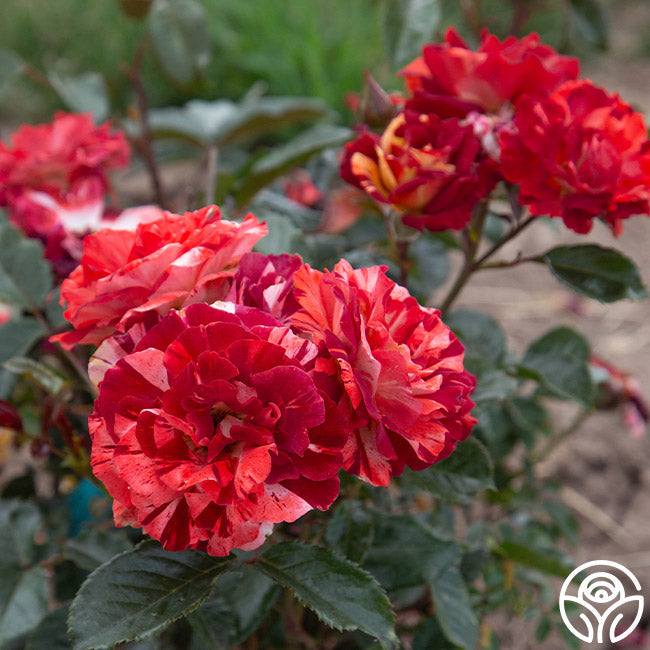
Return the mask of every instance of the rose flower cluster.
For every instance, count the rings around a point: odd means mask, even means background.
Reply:
[[[578,59],[560,55],[532,34],[520,39],[509,37],[503,41],[484,31],[477,50],[471,50],[453,28],[448,29],[444,44],[425,45],[422,55],[401,70],[408,93],[396,112],[387,102],[393,117],[382,133],[374,133],[364,126],[359,137],[347,145],[341,168],[342,178],[368,193],[376,202],[398,213],[406,225],[422,230],[464,229],[472,217],[472,208],[491,193],[499,179],[519,185],[519,203],[528,207],[532,216],[560,217],[569,228],[579,233],[590,232],[594,219],[602,219],[617,236],[622,230],[622,220],[634,215],[650,215],[650,146],[644,118],[618,97],[586,80],[580,80]]]
[[[407,467],[421,471],[449,455],[470,432],[476,420],[470,415],[475,378],[463,369],[463,347],[434,309],[422,308],[408,292],[387,277],[385,266],[354,270],[344,259],[331,271],[316,271],[295,255],[267,256],[250,251],[267,230],[252,214],[239,223],[223,220],[216,206],[180,215],[168,213],[131,231],[102,229],[84,239],[81,263],[61,287],[66,316],[75,330],[55,337],[66,348],[85,342],[99,345],[88,366],[99,393],[88,423],[92,441],[91,467],[113,498],[115,523],[140,527],[170,550],[196,548],[221,557],[235,548],[250,550],[261,545],[276,523],[293,521],[314,507],[326,511],[339,494],[339,471],[344,470],[375,486],[384,486]]]
[[[78,263],[81,252],[81,240],[79,235],[100,225],[104,212],[104,197],[110,189],[108,174],[111,170],[126,166],[130,156],[130,150],[123,133],[111,131],[109,125],[95,126],[90,115],[57,113],[52,123],[35,126],[23,125],[12,135],[10,146],[0,143],[0,205],[8,207],[11,221],[29,237],[40,239],[45,244],[45,254],[61,277],[65,277]]]

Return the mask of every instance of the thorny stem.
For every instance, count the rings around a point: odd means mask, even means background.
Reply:
[[[533,260],[537,258],[522,258],[518,256],[514,261],[498,262],[488,265],[484,263],[504,245],[518,235],[536,219],[532,216],[524,217],[524,211],[518,203],[512,186],[507,187],[514,219],[514,225],[508,233],[493,245],[482,255],[475,259],[476,252],[479,246],[487,210],[487,202],[481,203],[481,212],[478,213],[465,231],[469,241],[465,250],[465,261],[455,282],[441,305],[440,310],[444,317],[472,274],[477,271],[492,268],[504,268]]]
[[[52,84],[46,75],[45,75],[39,70],[30,64],[25,62],[24,61],[22,69],[25,75],[33,81],[50,90],[55,90]]]
[[[69,351],[64,348],[58,343],[55,344],[57,352],[75,371],[83,383],[86,389],[95,400],[98,395],[97,389],[90,379],[88,373],[76,356],[75,356]]]
[[[509,33],[517,37],[521,36],[524,26],[533,13],[531,6],[526,0],[514,0],[513,5],[513,14]]]
[[[481,5],[480,1],[478,2],[470,0],[460,0],[460,6],[465,21],[467,25],[477,38],[480,38],[482,28],[481,9]]]
[[[547,458],[558,446],[578,429],[583,423],[595,410],[591,407],[580,410],[569,424],[563,429],[559,431],[549,439],[543,447],[536,452],[532,453],[530,457],[530,462],[536,464]]]
[[[484,262],[496,252],[506,243],[511,240],[519,234],[535,220],[535,216],[529,216],[512,229],[510,232],[492,246],[488,251],[475,261],[475,270],[479,270],[479,268],[486,268],[482,266]]]
[[[443,302],[440,308],[441,314],[444,316],[448,311],[471,275],[476,270],[474,261],[474,257],[480,243],[487,214],[487,201],[483,201],[480,205],[476,214],[465,231],[466,242],[465,249],[465,260],[460,272],[449,292]]]
[[[141,78],[141,69],[145,51],[146,40],[142,40],[136,49],[133,63],[127,70],[127,75],[134,91],[137,101],[140,120],[142,128],[142,136],[133,139],[133,145],[141,155],[148,170],[156,203],[161,207],[165,208],[165,196],[159,171],[153,151],[153,136],[149,119],[149,108],[147,94]]]
[[[205,181],[205,199],[206,205],[212,205],[215,199],[217,179],[219,158],[219,150],[216,145],[212,145],[208,148],[207,155],[207,163]]]
[[[410,269],[410,263],[408,259],[408,253],[411,240],[407,238],[400,237],[395,224],[395,213],[388,207],[380,208],[386,231],[388,240],[394,253],[395,258],[400,270],[400,284],[406,287],[408,280],[408,276]]]

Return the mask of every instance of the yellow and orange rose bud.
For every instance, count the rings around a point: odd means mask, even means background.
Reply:
[[[441,231],[447,229],[460,230],[470,221],[473,206],[492,189],[495,179],[493,162],[487,158],[471,126],[463,126],[457,119],[441,120],[435,115],[404,111],[395,116],[381,136],[367,132],[347,145],[340,175],[348,182],[362,189],[378,202],[390,205],[394,210],[403,213],[403,223],[421,230]]]

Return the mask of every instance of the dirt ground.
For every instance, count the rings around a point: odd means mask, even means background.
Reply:
[[[573,552],[576,563],[605,559],[621,562],[636,574],[645,592],[645,616],[650,618],[650,426],[645,437],[636,440],[625,428],[620,411],[596,414],[555,450],[540,469],[543,475],[558,480],[568,488],[562,495],[577,515],[581,526],[581,542]],[[529,343],[547,330],[559,325],[572,326],[588,338],[594,353],[636,376],[646,399],[650,400],[650,299],[605,305],[586,299],[576,306],[571,297],[551,275],[535,263],[510,269],[486,271],[476,276],[462,294],[457,304],[482,310],[494,315],[506,329],[510,349],[522,353]],[[620,95],[650,117],[650,58],[638,56],[644,37],[650,40],[650,1],[617,0],[611,3],[613,26],[610,51],[583,64],[583,74]],[[501,259],[513,259],[520,249],[527,256],[561,244],[594,243],[619,249],[637,263],[646,285],[650,287],[650,219],[638,217],[628,221],[620,238],[616,240],[604,226],[597,225],[589,236],[575,235],[562,226],[555,229],[536,224],[502,252]],[[503,650],[554,650],[566,647],[556,639],[542,644],[535,643],[530,627],[518,620],[509,622],[502,643]],[[624,647],[650,648],[650,634],[641,645]],[[560,414],[564,419],[571,416],[568,410]]]

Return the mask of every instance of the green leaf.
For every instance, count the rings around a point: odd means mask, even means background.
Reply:
[[[513,422],[519,429],[523,429],[533,434],[539,432],[546,434],[551,434],[551,423],[550,416],[547,409],[532,397],[526,397],[516,396],[505,402],[504,405]]]
[[[238,104],[227,100],[207,101],[195,99],[188,102],[183,108],[166,108],[152,110],[150,114],[151,127],[156,137],[169,137],[186,139],[203,146],[212,144],[222,146],[275,131],[278,127],[315,119],[326,115],[329,111],[326,105],[319,99],[295,97],[261,97]]]
[[[427,235],[421,235],[409,246],[409,256],[415,263],[408,276],[408,288],[412,294],[425,303],[433,291],[445,282],[449,273],[449,262],[447,252],[447,248],[443,242]]]
[[[60,395],[67,383],[65,378],[44,364],[29,358],[20,356],[15,356],[3,363],[4,367],[15,374],[27,376],[47,392],[55,396]]]
[[[294,542],[287,542],[271,547],[258,558],[255,566],[280,584],[291,589],[300,601],[315,612],[321,620],[331,627],[341,630],[360,630],[379,640],[384,648],[396,648],[398,643],[393,626],[394,617],[388,598],[374,578],[353,563],[338,556],[326,548]]]
[[[47,611],[48,589],[45,570],[38,565],[34,566],[37,554],[35,539],[37,534],[43,527],[42,517],[37,507],[32,503],[10,500],[0,502],[0,646],[27,633],[36,626]]]
[[[482,358],[477,364],[474,357],[467,357],[465,364],[466,369],[475,374],[477,378],[477,387],[471,396],[476,405],[497,400],[500,401],[510,397],[515,390],[519,387],[519,381],[503,370],[492,367],[491,362],[483,363]]]
[[[621,253],[615,250],[591,244],[572,246],[562,246],[547,251],[542,258],[552,272],[561,282],[577,292],[603,302],[612,302],[626,298],[631,299],[639,299],[647,296],[647,291],[644,286],[637,268],[634,263]]]
[[[374,537],[374,524],[372,515],[358,501],[348,500],[340,504],[336,509],[326,528],[324,537],[326,542],[333,549],[354,562],[362,564],[371,545]]]
[[[51,71],[47,76],[52,86],[66,106],[72,111],[80,113],[91,112],[96,123],[101,123],[109,116],[110,108],[107,86],[103,76],[96,72],[90,72],[75,76],[65,76]]]
[[[442,12],[439,0],[384,0],[382,25],[384,38],[392,65],[396,68],[402,67],[420,55],[422,46],[433,40],[442,19]]]
[[[590,350],[587,341],[578,333],[568,327],[558,327],[545,334],[531,344],[526,352],[522,361],[523,366],[537,373],[544,385],[558,397],[572,400],[584,406],[589,407],[593,399],[593,388],[588,366],[588,362]]]
[[[133,549],[133,545],[129,541],[125,531],[113,529],[108,530],[92,529],[83,530],[79,535],[66,541],[63,550],[63,556],[84,570],[92,571],[119,554]]]
[[[178,618],[186,615],[198,607],[209,594],[215,579],[227,569],[231,561],[227,558],[215,558],[198,551],[171,552],[163,550],[157,542],[146,541],[133,550],[119,555],[101,566],[88,576],[72,604],[69,619],[69,632],[76,650],[96,648],[108,648],[123,641],[144,638],[162,629]]]
[[[405,475],[409,481],[440,499],[447,501],[462,503],[470,503],[481,489],[494,489],[492,461],[484,445],[474,438],[470,438],[458,444],[457,448],[449,457],[422,471],[414,472],[408,470]]]
[[[379,581],[389,591],[426,584],[433,581],[452,563],[462,554],[462,548],[454,542],[440,537],[427,525],[411,515],[391,515],[383,513],[375,513],[375,540],[368,552],[364,565]]]
[[[68,611],[67,607],[62,607],[53,611],[43,618],[39,624],[30,634],[26,642],[25,650],[71,650],[72,644],[67,635],[67,621]]]
[[[436,617],[446,637],[455,644],[467,650],[475,650],[479,637],[479,622],[470,605],[467,589],[458,567],[449,567],[436,581],[431,584],[431,591],[434,604]]]
[[[573,567],[562,562],[555,557],[537,550],[530,546],[508,541],[504,541],[493,550],[496,554],[522,565],[536,569],[548,574],[564,578],[570,573]]]
[[[13,500],[2,500],[0,504],[0,567],[12,566],[19,568],[26,568],[35,560],[35,537],[43,524],[40,512],[36,506],[32,503]]]
[[[249,210],[255,214],[266,215],[270,212],[288,219],[297,229],[307,231],[314,230],[318,227],[321,216],[321,212],[298,203],[277,192],[266,189],[264,189],[257,193],[249,205]]]
[[[5,567],[0,565],[0,646],[27,633],[36,626],[47,612],[48,590],[47,578],[45,569],[39,566],[34,566],[26,570],[16,567]]]
[[[206,648],[230,647],[244,642],[259,626],[269,613],[282,590],[273,580],[249,565],[240,565],[217,578],[210,598],[189,616],[188,621],[196,634],[204,641],[199,647]]]
[[[305,164],[313,155],[325,149],[333,147],[339,147],[350,139],[352,132],[346,128],[327,125],[317,125],[308,130],[301,133],[289,142],[274,148],[271,152],[258,159],[246,173],[239,183],[235,184],[234,191],[235,199],[239,205],[246,203],[255,193],[289,170]]]
[[[7,49],[0,49],[0,99],[10,90],[16,78],[23,71],[23,60],[14,51]]]
[[[420,624],[416,630],[411,646],[412,650],[455,650],[455,647],[446,639],[438,621],[435,616],[426,619]]]
[[[278,255],[284,253],[296,253],[302,251],[301,231],[295,227],[289,218],[277,214],[267,213],[264,220],[268,228],[268,235],[262,238],[255,246],[255,251],[268,255]]]
[[[496,364],[502,362],[506,349],[505,335],[498,322],[490,315],[470,309],[458,309],[447,316],[445,322],[459,338],[466,348],[466,355],[484,358]]]
[[[205,12],[201,3],[194,0],[155,0],[147,16],[148,26],[155,54],[164,71],[172,81],[181,86],[188,85],[197,80],[209,63],[211,54],[211,45]]]
[[[536,628],[535,633],[535,639],[539,644],[546,640],[552,631],[552,624],[550,619],[548,616],[544,616],[539,622]]]
[[[47,332],[45,326],[39,321],[32,317],[20,317],[15,318],[0,326],[0,364],[5,362],[16,354],[23,354],[27,353],[40,337],[44,336]]]
[[[526,446],[530,449],[534,447],[537,434],[541,433],[548,436],[551,432],[551,422],[549,414],[545,407],[532,397],[527,397],[515,396],[505,401],[503,405],[514,426],[516,432],[523,441]]]
[[[48,323],[54,328],[61,328],[68,325],[68,322],[63,315],[64,309],[60,302],[60,285],[50,293],[46,302],[44,314]]]
[[[29,310],[42,306],[48,293],[52,287],[52,277],[49,265],[43,256],[43,249],[41,244],[35,240],[26,238],[17,230],[8,224],[0,224],[0,300]]]
[[[237,623],[234,619],[230,608],[226,600],[218,595],[212,595],[198,609],[188,615],[186,620],[192,631],[190,644],[187,650],[203,650],[209,648],[213,650],[227,650],[233,646],[237,631]]]
[[[244,102],[239,105],[237,115],[230,121],[223,124],[215,139],[222,145],[238,140],[247,139],[275,131],[278,127],[309,121],[327,115],[330,111],[326,104],[319,99],[298,97],[283,96],[275,97],[267,96]]]
[[[570,0],[569,5],[570,10],[569,12],[570,24],[574,33],[591,45],[599,49],[603,50],[607,48],[608,35],[608,23],[603,6],[598,0]]]

